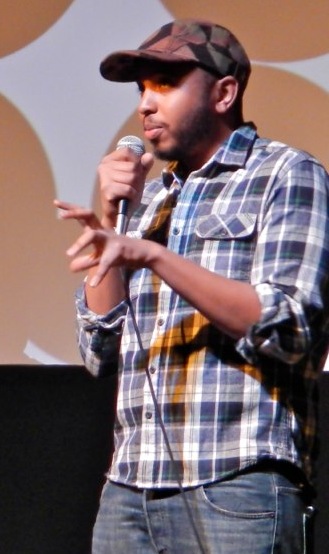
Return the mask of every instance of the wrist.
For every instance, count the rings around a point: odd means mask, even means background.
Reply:
[[[147,244],[147,253],[145,261],[145,266],[152,270],[156,271],[156,270],[160,269],[163,258],[166,254],[167,249],[163,246],[155,242],[151,241],[145,241]]]
[[[114,230],[116,226],[116,215],[114,216],[103,216],[100,221],[103,228],[103,229],[110,230]]]

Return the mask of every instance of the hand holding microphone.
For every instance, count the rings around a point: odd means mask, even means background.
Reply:
[[[146,175],[155,161],[151,153],[145,154],[145,147],[143,142],[140,138],[133,135],[129,135],[119,140],[117,144],[116,151],[120,150],[124,148],[129,148],[136,155],[140,158],[142,158],[140,166],[141,171],[138,179],[142,178],[142,185],[144,185]],[[128,224],[128,212],[130,205],[130,201],[126,198],[122,198],[118,204],[118,208],[116,224],[116,231],[118,235],[122,235],[126,233]]]
[[[139,158],[145,153],[145,147],[143,142],[138,136],[129,135],[122,138],[118,141],[116,149],[119,150],[127,147],[131,149]],[[129,203],[128,199],[123,199],[119,200],[118,209],[117,219],[116,226],[116,230],[117,234],[125,234],[127,229],[128,223],[128,213]]]
[[[71,258],[70,267],[72,272],[89,270],[97,266],[97,270],[89,282],[92,287],[98,285],[111,267],[129,265],[142,266],[149,253],[149,247],[142,241],[137,241],[140,247],[136,249],[136,243],[129,247],[130,241],[137,240],[124,236],[128,222],[128,209],[131,209],[129,197],[137,204],[142,194],[146,175],[153,164],[153,157],[151,153],[146,154],[143,142],[138,137],[128,136],[122,138],[118,143],[115,151],[104,157],[99,167],[99,171],[102,193],[102,217],[100,221],[91,210],[57,200],[55,204],[62,212],[63,219],[76,219],[83,228],[83,232],[74,244],[67,250],[67,255]],[[118,151],[124,148],[128,148],[134,152],[135,156],[130,153],[119,155]],[[91,247],[93,252],[84,254],[85,249]]]

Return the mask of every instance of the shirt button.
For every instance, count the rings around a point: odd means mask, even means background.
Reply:
[[[149,369],[150,373],[153,374],[156,372],[156,368],[153,366],[152,365]]]
[[[158,318],[157,323],[158,327],[160,327],[164,325],[164,318],[160,318],[162,317]]]
[[[224,229],[220,231],[220,236],[222,237],[226,237],[228,234],[228,232]]]
[[[173,230],[173,235],[177,235],[176,236],[180,234],[180,229],[178,227],[174,227]]]
[[[146,414],[145,415],[146,419],[151,419],[152,417],[152,413],[148,411],[144,413]]]

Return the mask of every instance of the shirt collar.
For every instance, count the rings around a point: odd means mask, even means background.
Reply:
[[[220,165],[242,167],[245,165],[254,145],[255,141],[258,137],[256,129],[253,123],[247,123],[232,132],[232,133],[228,138],[219,148],[212,158],[206,165],[214,161]]]
[[[258,137],[256,128],[254,124],[251,122],[243,125],[234,131],[232,133],[225,142],[221,145],[217,151],[200,170],[204,170],[214,163],[225,166],[243,167],[245,164],[252,150],[254,143]],[[163,185],[167,188],[169,188],[175,180],[182,185],[183,181],[179,175],[179,162],[170,162],[166,168],[162,172],[162,177]]]

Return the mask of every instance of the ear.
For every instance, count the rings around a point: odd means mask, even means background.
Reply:
[[[216,99],[216,103],[215,108],[218,114],[223,114],[227,113],[234,104],[239,92],[239,85],[236,79],[232,76],[226,76],[216,82],[215,89]]]

